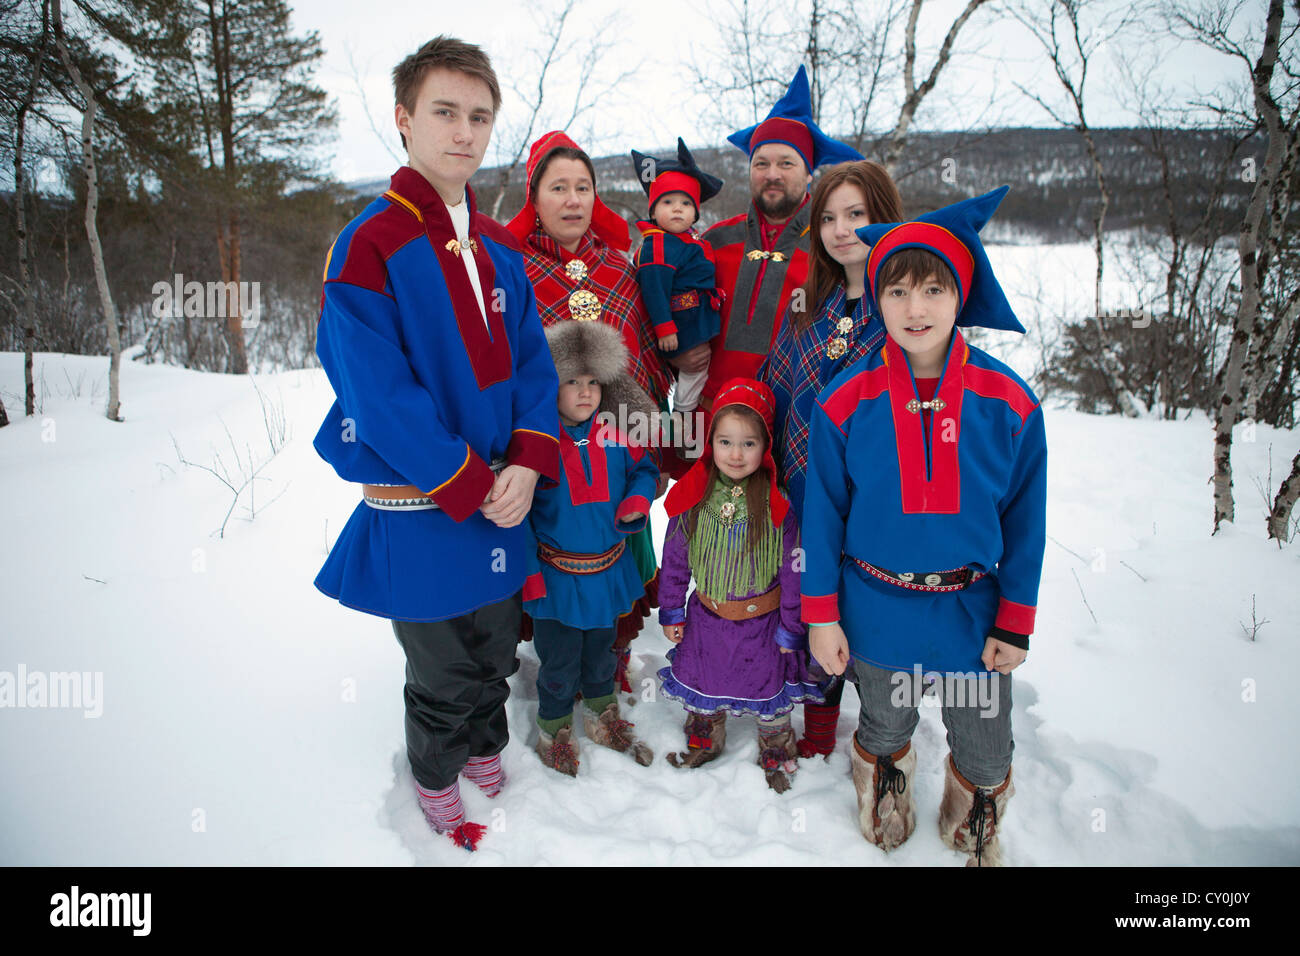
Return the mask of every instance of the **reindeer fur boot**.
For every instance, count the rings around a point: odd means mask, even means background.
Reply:
[[[598,715],[584,705],[582,709],[584,726],[587,737],[594,743],[607,747],[621,753],[630,752],[638,764],[648,767],[653,760],[653,751],[645,744],[639,740],[633,732],[633,724],[621,718],[618,701],[614,700]]]
[[[916,766],[916,755],[909,742],[892,755],[878,757],[867,752],[854,736],[852,756],[852,773],[858,801],[860,829],[867,841],[886,851],[892,850],[905,842],[915,829],[915,812],[911,789]]]
[[[577,741],[572,738],[572,724],[566,724],[557,731],[554,736],[540,729],[536,750],[544,765],[565,774],[576,777],[579,763]]]
[[[764,770],[768,786],[778,793],[783,793],[791,788],[790,778],[797,769],[798,751],[792,726],[788,719],[774,727],[765,727],[763,722],[759,721],[759,748],[758,763]]]
[[[1010,771],[1003,782],[993,787],[977,787],[960,774],[950,754],[945,764],[945,785],[939,813],[939,826],[943,842],[951,848],[969,854],[966,866],[996,867],[1004,865],[999,840],[999,829],[1008,801],[1015,793]]]
[[[675,767],[694,768],[717,758],[723,752],[726,736],[726,711],[720,711],[711,715],[703,715],[688,713],[684,728],[687,738],[687,750],[679,753],[669,753],[667,759]]]

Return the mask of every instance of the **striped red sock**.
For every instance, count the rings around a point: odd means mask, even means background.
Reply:
[[[449,832],[454,830],[464,822],[464,810],[461,800],[458,782],[454,782],[451,786],[440,790],[428,790],[417,784],[418,801],[430,826],[439,832]]]
[[[470,851],[475,850],[479,841],[486,830],[485,826],[465,821],[458,781],[441,790],[426,790],[417,783],[417,793],[418,801],[430,826],[437,832],[447,834],[454,843]]]
[[[840,709],[838,705],[828,706],[806,703],[804,707],[805,735],[797,744],[800,755],[806,759],[818,755],[829,755],[835,751],[835,737]]]
[[[505,779],[499,754],[488,757],[480,757],[470,758],[462,770],[462,775],[475,784],[489,797],[495,797],[500,793]]]

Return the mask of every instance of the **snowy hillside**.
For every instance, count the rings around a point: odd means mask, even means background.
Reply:
[[[918,832],[888,858],[857,835],[847,749],[856,717],[856,694],[847,690],[836,755],[802,763],[790,793],[776,796],[763,783],[752,721],[731,720],[727,753],[704,769],[675,771],[662,755],[681,746],[681,709],[654,692],[668,643],[654,624],[633,646],[633,680],[642,692],[627,714],[659,756],[650,768],[584,744],[576,780],[545,770],[533,752],[536,657],[526,645],[512,687],[506,790],[493,802],[465,786],[469,818],[493,827],[473,856],[429,833],[416,804],[402,737],[403,657],[386,621],[340,608],[310,583],[358,497],[315,455],[310,442],[333,396],[319,369],[258,378],[268,414],[249,379],[126,363],[122,376],[124,424],[102,418],[107,359],[39,354],[40,412],[22,417],[22,356],[0,353],[0,388],[14,424],[0,431],[0,680],[74,672],[85,674],[77,706],[0,707],[0,864],[742,864],[961,865],[963,858],[942,847],[935,827],[945,749],[937,708],[924,707],[918,734]],[[1211,427],[1207,421],[1135,421],[1050,411],[1049,545],[1036,634],[1028,660],[1015,676],[1016,794],[1005,819],[1005,846],[1011,864],[1300,864],[1300,773],[1293,755],[1300,704],[1289,679],[1300,666],[1300,539],[1281,549],[1264,538],[1265,498],[1300,445],[1300,432],[1239,430],[1235,451],[1238,522],[1210,538]],[[245,491],[218,538],[233,495],[204,466],[247,473],[263,463],[253,498]],[[1253,603],[1262,627],[1248,640]]]

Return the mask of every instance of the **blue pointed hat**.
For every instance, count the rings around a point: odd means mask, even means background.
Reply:
[[[881,267],[893,254],[908,248],[918,248],[937,255],[949,268],[957,280],[959,303],[956,325],[963,327],[981,327],[1025,333],[1025,329],[1015,315],[993,271],[978,235],[1010,188],[1005,185],[986,194],[959,202],[920,216],[911,222],[873,224],[857,229],[856,234],[863,243],[871,247],[865,266],[865,288],[875,314],[880,314],[876,283]]]
[[[733,133],[726,139],[750,156],[762,145],[773,142],[783,143],[795,149],[803,159],[809,173],[823,164],[862,160],[863,156],[852,148],[825,135],[813,121],[810,88],[805,68],[801,65],[785,93],[761,123]]]

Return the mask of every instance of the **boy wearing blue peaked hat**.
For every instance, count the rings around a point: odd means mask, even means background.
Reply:
[[[1046,445],[1041,405],[1031,389],[1007,366],[964,341],[960,327],[983,327],[1023,332],[990,266],[978,235],[1008,189],[1003,188],[905,222],[866,226],[856,232],[871,249],[865,265],[865,293],[888,333],[883,347],[844,371],[818,396],[813,417],[803,531],[807,560],[802,599],[813,655],[833,674],[855,669],[862,707],[852,758],[861,832],[886,851],[905,841],[915,827],[911,788],[917,760],[910,742],[925,688],[939,691],[949,746],[939,827],[946,845],[969,854],[968,865],[1000,865],[999,828],[1012,793],[1011,672],[1025,659],[1034,622],[1045,543]]]

